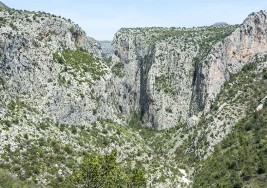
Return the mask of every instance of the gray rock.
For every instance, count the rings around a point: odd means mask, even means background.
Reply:
[[[122,29],[116,33],[113,42],[114,52],[113,61],[123,62],[124,66],[123,72],[125,76],[121,78],[114,77],[113,81],[115,86],[116,95],[115,99],[118,103],[123,114],[128,116],[135,112],[140,113],[143,121],[149,126],[159,129],[163,129],[173,127],[179,122],[186,123],[188,118],[192,116],[200,116],[210,111],[210,105],[214,102],[224,83],[229,77],[230,73],[234,74],[240,71],[244,65],[248,63],[253,56],[267,51],[266,47],[267,37],[265,32],[266,28],[266,11],[260,11],[252,14],[237,28],[216,41],[207,54],[203,56],[200,44],[205,42],[206,37],[213,34],[208,32],[205,27],[188,29],[180,28],[150,28]],[[177,33],[177,35],[165,35],[162,39],[161,32],[170,33]],[[186,35],[187,30],[196,35]],[[191,41],[186,41],[189,37]],[[232,26],[223,26],[226,28]]]
[[[41,112],[47,114],[52,118],[62,123],[83,124],[95,121],[98,117],[114,119],[113,111],[111,105],[106,101],[108,96],[105,94],[106,86],[105,79],[109,78],[109,69],[101,61],[101,48],[99,43],[94,39],[86,36],[85,32],[78,26],[67,20],[50,14],[18,11],[11,13],[7,11],[1,11],[0,16],[5,18],[6,22],[1,28],[0,34],[0,58],[0,76],[5,82],[5,92],[12,94],[14,97],[18,97]],[[76,69],[71,66],[59,64],[53,60],[53,53],[61,53],[64,49],[81,50],[85,51],[99,59],[94,63],[99,65],[106,73],[96,81],[91,74]]]
[[[218,103],[217,110],[210,110],[230,75],[237,73],[247,64],[255,60],[256,54],[260,56],[267,52],[266,19],[266,10],[251,14],[240,26],[207,27],[193,28],[124,28],[117,32],[112,43],[112,48],[109,41],[100,44],[92,38],[86,36],[85,32],[78,26],[63,18],[48,14],[23,11],[9,11],[0,11],[0,15],[5,21],[0,30],[0,123],[7,124],[0,132],[0,154],[4,152],[4,147],[9,145],[12,152],[18,148],[17,138],[27,133],[32,140],[41,137],[57,139],[64,143],[71,144],[76,152],[89,151],[104,153],[116,149],[120,154],[120,159],[130,160],[133,166],[138,161],[144,161],[149,162],[143,166],[151,172],[147,176],[149,187],[169,187],[190,186],[194,168],[189,168],[188,172],[180,168],[181,164],[176,160],[178,148],[193,135],[192,147],[188,147],[184,152],[193,152],[198,156],[206,157],[212,153],[215,146],[229,134],[236,123],[245,116],[250,104],[236,99],[241,96],[244,100],[247,94],[240,88],[232,98],[224,98]],[[157,129],[167,129],[177,126],[172,133],[166,131],[166,135],[157,132],[147,141],[139,134],[140,130],[122,128],[116,122],[122,126],[132,118],[139,118],[147,126]],[[91,54],[92,64],[87,68],[95,71],[85,71],[82,67],[82,60],[76,64],[66,64],[62,55],[66,49]],[[73,134],[68,129],[65,133],[60,130],[59,124],[75,125],[84,129],[77,129],[80,133],[87,128],[86,138],[89,143],[80,143],[80,134]],[[97,143],[98,135],[105,134],[112,142],[109,146],[102,148]],[[103,63],[103,58],[111,57],[112,61],[110,68]],[[44,130],[40,130],[39,126],[43,121],[52,126]],[[158,139],[165,139],[155,151],[153,144]],[[47,186],[47,179],[40,175],[38,181]],[[267,66],[266,61],[264,65],[256,70],[261,72]],[[62,58],[61,63],[54,59],[55,54]],[[205,146],[199,146],[199,142],[205,138]],[[206,120],[204,127],[198,126],[202,120]],[[237,81],[230,84],[233,87],[241,82]],[[57,171],[61,175],[65,176],[66,171]],[[168,177],[162,182],[157,181],[162,177]],[[110,123],[99,123],[104,119]],[[180,124],[186,124],[185,128],[180,128]],[[100,76],[95,74],[99,71],[103,72]],[[159,156],[159,152],[164,152],[164,156]],[[265,102],[266,96],[260,102]],[[91,129],[93,133],[87,131]],[[80,157],[76,160],[81,161]]]
[[[216,44],[211,50],[208,56],[204,60],[199,63],[197,72],[196,81],[194,86],[194,91],[192,107],[192,113],[196,114],[202,111],[205,113],[209,111],[211,105],[215,100],[223,85],[225,81],[229,79],[229,74],[232,73],[233,74],[239,72],[245,64],[249,63],[251,58],[255,55],[263,53],[267,51],[267,35],[265,31],[267,28],[267,23],[266,19],[267,13],[266,11],[260,11],[260,12],[249,15],[247,19],[229,36],[222,41]]]

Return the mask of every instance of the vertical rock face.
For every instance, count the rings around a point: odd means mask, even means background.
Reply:
[[[170,66],[172,62],[168,59],[174,57],[168,57],[164,62],[164,56],[171,56],[168,52],[174,47],[161,44],[155,44],[151,35],[151,33],[136,29],[123,29],[116,34],[113,42],[113,46],[115,50],[115,55],[114,60],[121,61],[124,65],[124,78],[115,78],[116,82],[119,87],[115,88],[118,97],[117,100],[124,114],[129,115],[136,113],[140,114],[143,121],[152,127],[158,128],[160,123],[157,119],[162,119],[162,115],[165,115],[165,104],[167,105],[168,100],[173,100],[165,94],[170,91],[169,84],[166,86],[166,93],[160,89],[161,85],[158,85],[158,92],[155,83],[155,77],[163,75],[163,84],[168,81],[165,77],[169,70],[176,71]],[[164,114],[156,112],[164,112]]]
[[[17,11],[1,7],[0,2],[0,162],[4,161],[8,170],[20,175],[31,174],[28,178],[45,185],[55,180],[60,181],[77,168],[72,164],[81,162],[82,154],[94,152],[106,153],[116,149],[120,155],[121,163],[137,167],[141,164],[147,170],[147,187],[165,187],[190,186],[192,169],[182,162],[186,161],[190,162],[192,157],[200,158],[209,156],[213,151],[215,146],[225,138],[236,124],[247,115],[247,111],[264,110],[266,98],[267,36],[266,11],[251,14],[241,26],[228,26],[189,28],[151,28],[121,29],[114,37],[112,50],[108,44],[103,59],[108,60],[107,64],[102,63],[101,47],[94,39],[87,37],[83,31],[69,20],[49,14],[39,12]],[[167,131],[154,132],[143,129],[128,128],[121,126],[134,115],[138,117],[148,126],[157,129],[167,129],[184,122],[193,129],[186,129],[181,125]],[[34,168],[27,169],[27,164],[33,164],[31,158],[39,158]],[[59,161],[53,166],[46,157],[53,158]],[[227,83],[224,85],[231,74],[239,73]],[[41,173],[35,173],[33,169],[40,169]],[[198,117],[205,114],[200,123]],[[262,103],[254,106],[250,104],[258,102]],[[242,66],[251,63],[241,71]],[[112,58],[107,58],[113,50]],[[215,100],[214,108],[210,109]]]
[[[116,58],[124,63],[124,69],[125,77],[117,81],[123,84],[117,84],[120,88],[117,90],[118,96],[126,96],[119,99],[124,113],[129,115],[135,112],[140,113],[142,119],[148,126],[160,129],[172,127],[181,122],[185,123],[189,115],[192,92],[192,85],[194,74],[194,59],[200,52],[199,48],[199,43],[205,40],[205,34],[211,34],[204,28],[198,28],[190,30],[182,29],[150,28],[146,29],[123,29],[116,34],[113,44],[115,51]],[[129,93],[126,88],[131,88]],[[189,41],[187,37],[192,37]],[[167,32],[166,37],[164,32]]]
[[[225,81],[229,78],[229,74],[233,74],[239,72],[245,64],[247,64],[252,57],[257,54],[263,53],[267,51],[267,19],[267,11],[261,11],[257,13],[252,13],[243,23],[240,27],[235,30],[232,34],[216,44],[211,50],[207,57],[203,60],[199,62],[196,71],[196,81],[193,88],[193,95],[192,114],[196,114],[203,111],[208,112],[212,103],[216,98],[222,87]]]
[[[124,78],[114,78],[116,85],[115,89],[118,103],[123,114],[129,115],[135,112],[140,113],[142,119],[148,126],[160,129],[173,127],[179,123],[186,123],[191,116],[193,118],[209,111],[212,103],[220,91],[224,83],[229,77],[229,73],[237,73],[249,60],[254,54],[267,52],[267,47],[266,42],[267,38],[266,33],[267,26],[266,21],[266,11],[259,11],[261,12],[251,14],[238,28],[234,26],[209,27],[186,29],[162,28],[126,29],[122,29],[114,36],[113,45],[115,53],[113,60],[118,62],[122,62],[124,66],[123,71]]]
[[[194,59],[200,52],[199,42],[203,42],[206,34],[213,35],[208,30],[206,33],[206,28],[185,29],[147,28],[145,29],[122,29],[114,36],[113,46],[115,51],[115,55],[112,60],[123,62],[124,66],[123,70],[124,74],[123,78],[115,78],[117,87],[115,87],[118,104],[121,107],[123,114],[130,115],[134,113],[139,113],[142,119],[148,126],[160,129],[173,127],[181,122],[185,123],[189,115],[192,92],[192,83],[194,75]],[[189,41],[187,37],[191,37]]]
[[[175,44],[167,45],[163,42],[155,46],[155,51],[150,71],[148,74],[148,82],[147,89],[150,99],[149,107],[146,112],[144,119],[146,121],[151,122],[154,127],[160,129],[167,128],[175,126],[180,122],[185,122],[188,115],[188,111],[190,106],[191,88],[193,72],[193,57],[195,57],[197,53],[197,47],[192,46],[183,51],[175,46]]]
[[[129,118],[134,114],[138,114],[144,123],[153,128],[162,129],[173,127],[180,123],[197,124],[197,117],[209,111],[210,107],[231,73],[238,73],[254,54],[267,52],[266,19],[266,11],[261,11],[250,15],[240,27],[234,26],[204,27],[187,29],[183,28],[150,28],[122,29],[114,35],[112,62],[111,70],[101,62],[101,47],[94,39],[87,37],[81,29],[70,21],[50,14],[27,12],[21,12],[8,9],[0,12],[1,19],[0,42],[1,79],[5,81],[6,88],[13,96],[22,97],[32,105],[37,106],[38,110],[64,122],[75,123],[84,123],[94,121],[98,118],[106,118],[116,120]],[[70,51],[70,54],[74,56],[86,51],[88,59],[94,58],[94,64],[83,68],[81,64],[60,64],[67,60],[62,55],[67,48],[73,51],[80,51],[76,54]],[[57,59],[60,63],[55,62],[55,56],[62,57]]]
[[[122,34],[118,33],[115,35],[113,43],[114,51],[113,61],[115,61],[118,63],[123,63],[123,76],[116,76],[113,78],[114,82],[114,86],[115,97],[121,112],[127,116],[140,111],[140,106],[144,105],[144,100],[146,100],[146,97],[140,97],[140,94],[146,92],[142,84],[142,92],[141,89],[141,83],[145,85],[145,80],[141,79],[141,74],[143,79],[147,76],[143,74],[144,71],[148,71],[148,66],[146,69],[143,61],[146,54],[148,54],[150,50],[149,48],[150,46],[145,45],[145,41],[141,37],[137,35],[137,36],[128,29],[121,29]]]

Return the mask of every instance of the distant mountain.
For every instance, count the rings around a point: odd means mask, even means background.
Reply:
[[[230,25],[225,22],[217,22],[212,25],[213,26],[223,26]]]
[[[113,53],[112,41],[108,41],[107,40],[103,41],[98,41],[101,46],[102,50],[102,56],[105,60],[106,57],[106,59],[112,55]]]

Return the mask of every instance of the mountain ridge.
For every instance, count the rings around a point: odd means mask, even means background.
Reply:
[[[8,170],[23,181],[31,180],[40,185],[48,187],[66,187],[75,170],[81,169],[82,159],[86,154],[99,153],[103,155],[116,150],[118,154],[117,160],[126,167],[132,166],[144,169],[147,187],[190,187],[198,185],[194,181],[194,174],[200,172],[199,165],[213,154],[217,147],[230,135],[236,124],[261,105],[265,108],[263,100],[266,95],[266,50],[267,36],[264,32],[267,26],[266,19],[267,11],[262,11],[250,14],[241,25],[215,27],[183,28],[122,28],[115,35],[112,43],[113,49],[103,53],[101,46],[95,39],[88,37],[80,27],[69,20],[51,14],[6,9],[0,11],[1,20],[0,37],[0,88],[1,92],[0,96],[0,168]],[[201,182],[206,181],[197,175],[197,180]],[[247,180],[240,179],[242,184],[248,183]]]
[[[225,22],[217,22],[212,25],[213,26],[221,26],[230,25]]]
[[[10,8],[0,1],[0,8],[9,9],[10,9]]]

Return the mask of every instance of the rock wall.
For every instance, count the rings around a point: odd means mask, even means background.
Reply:
[[[89,37],[76,25],[69,20],[49,14],[38,12],[34,12],[9,10],[7,11],[0,11],[0,16],[2,19],[0,30],[0,76],[5,86],[5,91],[2,95],[11,95],[14,99],[18,98],[36,109],[40,112],[62,123],[83,124],[94,121],[98,118],[105,118],[114,119],[112,106],[109,104],[105,79],[110,78],[110,73],[108,67],[101,63],[101,49],[99,44],[93,39]],[[56,63],[52,55],[56,53],[60,54],[64,49],[77,50],[82,50],[96,58],[96,64],[103,69],[104,75],[98,79],[94,79],[90,73],[85,72],[81,69],[75,69],[71,65]]]
[[[197,42],[203,40],[205,33],[201,34],[205,28],[196,28],[191,32],[195,32],[197,37],[193,37],[189,42],[187,38],[190,32],[185,29],[148,28],[144,29],[122,29],[114,36],[113,45],[115,53],[112,60],[117,62],[121,61],[124,65],[124,78],[114,78],[115,82],[116,99],[121,107],[122,114],[129,115],[135,113],[139,113],[142,119],[148,126],[160,129],[170,128],[175,126],[180,122],[185,123],[189,115],[192,92],[192,83],[194,75],[194,64],[193,60],[198,54],[199,50],[199,46]],[[174,34],[170,36],[161,36],[164,31]]]
[[[249,60],[253,56],[258,53],[266,52],[267,48],[266,41],[266,10],[251,14],[239,27],[230,26],[210,27],[184,29],[186,28],[149,28],[121,29],[115,36],[113,42],[114,54],[113,61],[120,62],[124,64],[123,72],[125,76],[121,78],[114,77],[116,87],[113,88],[116,94],[116,99],[123,115],[130,115],[134,112],[140,114],[143,121],[149,126],[159,129],[163,129],[173,127],[180,123],[186,123],[190,126],[197,123],[198,119],[203,113],[207,113],[215,100],[224,83],[229,77],[229,73],[237,73]]]
[[[215,100],[220,91],[223,86],[224,82],[228,79],[230,74],[233,74],[239,72],[245,64],[249,62],[250,58],[257,54],[263,53],[267,51],[267,21],[266,19],[267,15],[267,11],[261,11],[256,13],[252,13],[243,23],[240,27],[235,30],[232,34],[216,44],[211,50],[208,56],[203,60],[199,62],[197,68],[196,81],[194,85],[193,94],[192,114],[196,114],[203,111],[205,114],[209,111],[212,104]]]
[[[189,28],[148,28],[122,29],[114,35],[112,60],[113,64],[110,68],[101,62],[101,46],[93,39],[86,36],[85,32],[69,20],[52,15],[39,12],[16,11],[8,9],[0,12],[2,18],[0,32],[0,44],[1,78],[5,83],[6,90],[15,97],[19,97],[42,112],[62,122],[82,124],[94,121],[98,118],[110,119],[121,122],[125,122],[136,113],[147,126],[159,129],[170,128],[182,123],[189,126],[196,125],[200,116],[209,111],[224,83],[229,77],[229,73],[238,73],[254,54],[267,52],[266,21],[266,11],[251,14],[240,26],[228,26]],[[69,65],[64,65],[55,62],[54,54],[61,54],[65,49],[85,51],[95,57],[95,64],[104,74],[96,79],[90,72],[83,71],[78,64],[76,68]]]

